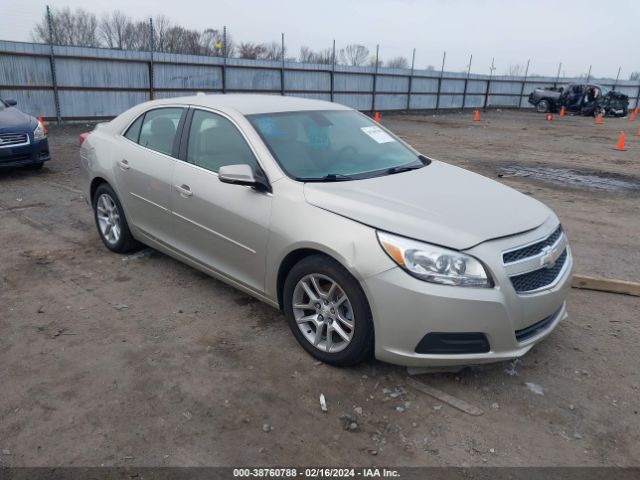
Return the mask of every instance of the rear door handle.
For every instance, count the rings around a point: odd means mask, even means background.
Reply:
[[[130,169],[129,163],[126,159],[122,159],[124,160],[118,162],[119,167],[123,170],[125,171]]]
[[[193,193],[188,185],[182,184],[184,185],[175,185],[175,187],[179,193],[183,198],[187,198],[193,196]]]

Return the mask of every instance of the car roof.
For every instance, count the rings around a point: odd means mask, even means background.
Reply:
[[[148,105],[177,104],[185,104],[223,110],[231,109],[245,115],[294,111],[333,110],[352,110],[348,107],[335,103],[319,100],[288,96],[257,94],[201,94],[187,97],[170,98],[148,102]]]

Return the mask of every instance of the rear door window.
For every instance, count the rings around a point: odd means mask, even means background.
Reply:
[[[124,136],[133,142],[138,143],[141,127],[144,116],[144,114],[137,118],[135,122],[130,126]]]
[[[172,108],[160,108],[148,111],[144,116],[141,126],[138,143],[142,146],[167,155],[172,155],[173,147],[176,137],[178,127],[184,108],[170,107]]]

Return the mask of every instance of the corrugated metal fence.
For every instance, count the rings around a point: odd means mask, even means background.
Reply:
[[[527,97],[534,88],[548,87],[567,82],[585,80],[568,78],[495,76],[422,70],[324,65],[159,53],[75,47],[5,41],[0,41],[0,98],[14,98],[23,111],[49,119],[76,120],[110,118],[139,103],[150,99],[189,95],[198,92],[214,93],[235,92],[280,94],[335,101],[363,111],[386,110],[426,110],[495,107],[528,107]],[[595,82],[629,95],[631,107],[638,106],[640,85],[637,81],[600,80]]]

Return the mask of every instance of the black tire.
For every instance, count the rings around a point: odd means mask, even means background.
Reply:
[[[27,167],[28,169],[33,170],[40,170],[43,168],[44,162],[36,162],[38,163],[31,164]]]
[[[112,251],[118,253],[125,253],[142,248],[143,246],[141,243],[134,239],[131,233],[121,204],[114,190],[106,183],[103,183],[97,187],[92,200],[92,204],[94,212],[94,218],[98,232],[102,241],[107,248]],[[104,195],[108,196],[112,200],[116,207],[119,218],[120,235],[117,241],[111,242],[106,238],[101,230],[98,219],[98,209],[97,207],[98,199]]]
[[[322,362],[336,366],[353,366],[371,357],[374,349],[374,331],[372,317],[369,305],[365,295],[358,281],[339,263],[330,257],[320,254],[316,254],[303,259],[292,268],[286,278],[283,290],[283,302],[284,312],[292,332],[299,343],[309,354]],[[336,352],[328,352],[320,350],[310,343],[301,331],[294,316],[293,307],[293,298],[295,287],[302,278],[311,274],[319,274],[329,277],[337,282],[347,296],[352,307],[354,324],[353,335],[349,343],[343,350]]]
[[[538,113],[546,113],[550,111],[550,103],[548,100],[542,99],[537,103],[535,108]]]

